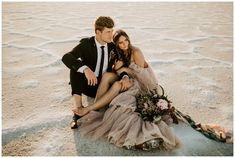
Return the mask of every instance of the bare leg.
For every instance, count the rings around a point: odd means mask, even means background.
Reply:
[[[95,103],[97,99],[98,101],[108,90],[113,83],[118,80],[118,78],[117,74],[111,72],[107,72],[103,74],[100,85],[99,86],[96,94]]]
[[[75,108],[71,111],[77,111],[78,109],[82,107],[82,99],[81,95],[74,94],[74,96],[73,94],[74,104],[73,108]],[[78,128],[77,121],[77,120],[81,117],[74,113],[73,117],[73,121],[69,124],[71,125],[71,129],[75,129]]]
[[[112,100],[113,99],[118,95],[121,89],[121,85],[119,81],[116,81],[108,91],[98,100],[93,104],[89,106],[84,108],[80,108],[76,111],[74,111],[74,113],[80,116],[84,116],[85,115],[89,112],[93,110],[96,110],[101,108],[109,104]]]
[[[82,107],[82,96],[81,95],[73,94],[74,104],[74,109],[77,109]]]

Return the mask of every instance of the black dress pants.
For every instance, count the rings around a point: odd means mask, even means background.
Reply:
[[[96,86],[89,86],[88,84],[88,80],[86,78],[84,73],[77,72],[73,71],[70,71],[70,82],[72,90],[72,95],[75,94],[80,95],[84,94],[90,97],[93,97],[93,99],[96,95],[97,90],[99,83],[99,82],[98,80],[98,84],[94,85]]]

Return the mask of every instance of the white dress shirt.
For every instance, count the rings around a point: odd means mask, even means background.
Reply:
[[[94,72],[97,77],[98,77],[99,73],[100,64],[101,60],[101,56],[102,52],[101,46],[104,46],[104,61],[102,73],[106,72],[108,67],[108,44],[106,43],[105,45],[101,45],[96,39],[96,38],[95,36],[95,40],[97,51],[97,61],[96,65],[95,72]],[[89,66],[85,65],[81,67],[76,71],[83,73],[84,73],[84,70]]]

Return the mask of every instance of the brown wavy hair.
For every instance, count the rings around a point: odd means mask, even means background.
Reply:
[[[113,36],[113,41],[115,45],[118,52],[122,57],[122,59],[124,63],[124,65],[128,67],[131,61],[131,57],[133,49],[133,46],[131,44],[130,39],[126,32],[120,29],[118,30],[116,30]],[[118,41],[120,40],[118,39],[122,36],[123,36],[127,39],[129,43],[127,53],[126,55],[123,50],[120,49]]]
[[[100,16],[96,19],[95,24],[95,31],[100,30],[98,31],[103,31],[105,27],[108,28],[112,28],[116,25],[115,24],[112,18],[105,16]]]

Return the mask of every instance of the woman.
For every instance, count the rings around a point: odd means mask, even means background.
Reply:
[[[131,45],[128,35],[123,30],[118,30],[114,35],[113,40],[117,47],[117,50],[123,53],[123,65],[129,68],[122,68],[117,71],[118,73],[126,71],[130,77],[129,83],[128,87],[129,89],[121,93],[122,90],[121,81],[116,81],[115,76],[109,81],[114,82],[110,89],[104,89],[108,92],[103,92],[99,94],[99,98],[94,104],[80,109],[75,113],[81,116],[86,115],[80,120],[81,124],[80,131],[82,135],[86,135],[96,139],[103,138],[119,147],[125,147],[129,149],[136,148],[145,150],[155,148],[173,149],[179,147],[180,143],[179,139],[175,135],[172,130],[164,121],[160,120],[157,124],[146,121],[143,120],[139,113],[135,112],[136,108],[136,96],[147,91],[157,87],[157,81],[152,70],[146,62],[140,49]],[[108,105],[109,103],[109,108],[104,112],[93,111]]]

